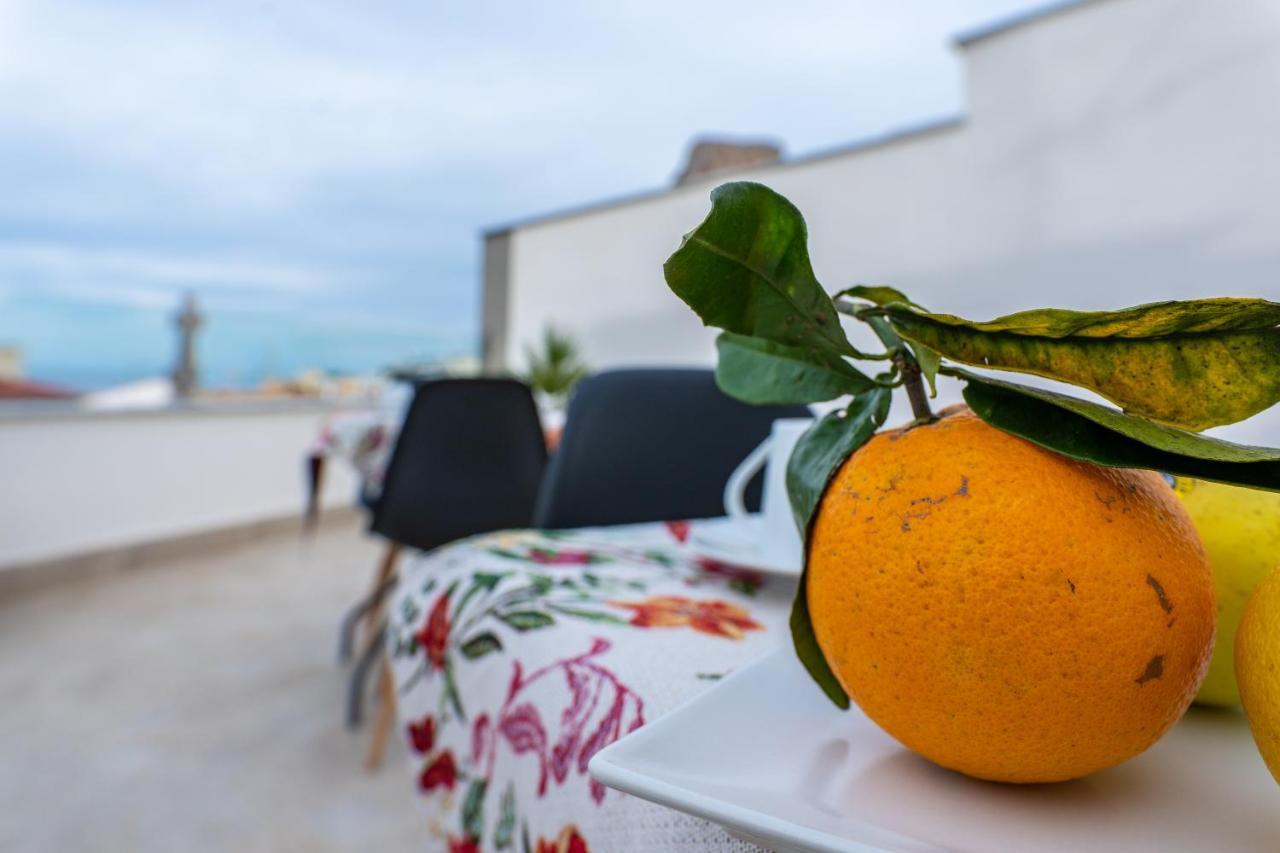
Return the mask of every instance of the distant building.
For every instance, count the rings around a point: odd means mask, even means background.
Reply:
[[[0,380],[17,380],[23,378],[23,355],[21,347],[14,345],[0,345]]]
[[[75,393],[59,386],[19,379],[10,379],[0,378],[0,400],[32,400],[55,399],[70,399],[76,397]]]
[[[173,404],[176,396],[173,381],[167,377],[150,377],[120,384],[84,394],[80,401],[83,408],[95,411],[111,411],[161,409]]]
[[[860,282],[893,284],[930,308],[983,319],[1029,306],[1116,307],[1169,298],[1249,294],[1280,300],[1280,126],[1280,8],[1274,0],[1170,3],[1166,0],[1083,0],[1051,6],[956,38],[969,92],[966,113],[819,154],[699,176],[694,169],[678,186],[499,227],[484,235],[484,367],[522,371],[525,351],[550,323],[574,335],[590,365],[714,363],[713,335],[663,284],[662,263],[707,212],[709,189],[728,178],[760,180],[792,199],[807,216],[815,273],[830,291]]]
[[[24,379],[23,354],[21,347],[14,345],[0,346],[0,400],[32,400],[65,399],[73,398],[75,394],[69,390],[52,384]]]

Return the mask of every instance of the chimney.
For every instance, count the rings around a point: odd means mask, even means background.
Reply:
[[[725,139],[702,139],[696,141],[691,148],[684,168],[676,179],[677,187],[718,173],[743,170],[778,163],[783,159],[780,146],[769,141],[742,142]]]

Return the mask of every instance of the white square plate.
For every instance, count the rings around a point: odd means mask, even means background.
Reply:
[[[730,676],[694,700],[600,751],[590,762],[590,774],[610,787],[719,823],[735,835],[780,851],[1064,851],[1267,851],[1280,851],[1280,789],[1269,775],[1240,713],[1193,709],[1167,736],[1140,757],[1082,780],[1050,785],[1015,786],[981,782],[938,768],[901,747],[855,708],[841,713],[819,692],[789,648],[775,651]]]
[[[708,558],[725,564],[772,574],[798,578],[804,569],[800,553],[790,556],[778,553],[778,547],[771,548],[763,539],[765,527],[759,513],[743,517],[724,517],[693,521],[687,545],[696,556]]]

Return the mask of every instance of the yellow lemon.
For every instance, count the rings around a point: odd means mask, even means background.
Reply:
[[[1196,697],[1196,703],[1230,707],[1241,704],[1234,669],[1234,643],[1242,612],[1252,589],[1280,560],[1280,494],[1202,481],[1178,478],[1177,490],[1201,537],[1213,571],[1218,612],[1216,644],[1208,673]]]
[[[1235,645],[1235,667],[1242,703],[1257,745],[1273,776],[1280,782],[1280,566],[1256,586],[1243,612]]]

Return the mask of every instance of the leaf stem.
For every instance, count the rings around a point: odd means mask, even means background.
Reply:
[[[890,325],[879,308],[838,299],[835,304],[838,312],[853,316],[869,325],[888,350],[893,364],[899,372],[902,384],[906,390],[916,423],[927,423],[937,420],[930,407],[920,368],[915,358]]]
[[[922,378],[921,371],[914,361],[905,351],[900,352],[903,357],[903,362],[895,361],[902,373],[904,383],[915,418],[918,423],[928,423],[934,421],[936,417],[929,406],[927,393]],[[909,360],[910,367],[904,363]]]
[[[834,299],[833,304],[836,311],[863,321],[868,321],[858,313],[864,306],[845,299]],[[887,352],[874,354],[864,353],[853,348],[854,358],[869,360],[891,360],[894,356],[891,345],[886,342],[886,346],[891,347]]]

